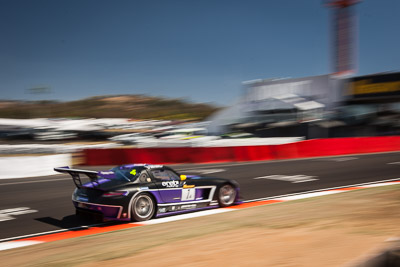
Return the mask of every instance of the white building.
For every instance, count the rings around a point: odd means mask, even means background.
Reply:
[[[334,77],[330,75],[322,75],[309,77],[292,79],[288,78],[280,79],[255,80],[243,82],[244,92],[234,105],[223,110],[215,114],[209,118],[211,122],[208,128],[209,132],[215,134],[221,134],[229,130],[229,126],[240,124],[268,124],[280,122],[301,122],[319,119],[325,111],[333,109],[343,98],[341,91],[345,80]]]

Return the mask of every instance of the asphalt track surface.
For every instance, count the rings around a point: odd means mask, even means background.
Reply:
[[[193,164],[169,165],[182,174],[229,178],[234,179],[240,183],[242,200],[246,201],[283,195],[350,185],[400,178],[400,152],[317,158],[290,160],[209,164]],[[52,176],[30,178],[0,179],[0,241],[5,241],[16,237],[89,225],[94,222],[81,220],[75,217],[75,213],[71,200],[71,195],[74,188],[73,182],[69,175],[60,174]],[[108,170],[108,166],[95,167],[78,167],[82,169]]]

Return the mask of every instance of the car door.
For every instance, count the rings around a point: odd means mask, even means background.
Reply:
[[[179,175],[170,169],[164,168],[160,168],[158,169],[151,169],[150,171],[153,177],[162,199],[166,203],[178,203],[183,201],[194,200],[195,196],[195,188],[187,188],[186,181],[182,181]]]

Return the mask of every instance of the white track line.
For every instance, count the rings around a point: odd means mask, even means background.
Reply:
[[[394,179],[389,179],[372,182],[348,185],[336,187],[332,187],[328,188],[314,190],[297,193],[281,195],[269,197],[243,201],[244,203],[251,202],[267,200],[275,199],[284,197],[291,196],[306,194],[317,192],[332,190],[345,188],[352,187],[362,187],[360,186],[369,187],[373,187],[379,186],[379,184],[383,183],[383,185],[388,185],[399,184],[397,183],[388,183],[386,182],[396,181],[400,180],[400,178],[392,178]],[[377,184],[376,186],[372,185]]]
[[[39,244],[43,243],[44,242],[36,241],[8,241],[10,242],[1,243],[0,246],[0,252],[1,250],[5,250],[12,249],[22,247]]]
[[[201,211],[175,216],[173,216],[151,220],[143,222],[140,222],[140,224],[149,225],[158,224],[175,221],[181,220],[188,219],[210,215],[228,212],[235,210],[233,209],[226,208],[224,209],[214,209]]]

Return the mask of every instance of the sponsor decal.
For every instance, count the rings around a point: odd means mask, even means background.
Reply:
[[[134,177],[137,173],[136,169],[132,169],[130,173],[130,175],[131,173]]]
[[[113,178],[115,177],[115,173],[112,171],[102,171],[97,173],[101,178],[102,179],[98,179],[97,182],[102,181],[108,181],[108,179]],[[75,178],[73,179],[77,179],[79,178]]]
[[[213,201],[210,202],[210,206],[213,206],[218,205],[218,201],[213,200]]]
[[[186,185],[186,184],[182,187],[185,188],[193,188],[196,186],[194,185]]]
[[[359,80],[361,81],[352,82],[350,85],[350,94],[356,95],[371,94],[388,93],[393,92],[400,91],[400,83],[399,81],[389,82],[375,83],[371,80]]]
[[[140,187],[139,190],[148,190],[150,188],[148,187]]]
[[[197,205],[195,204],[190,204],[186,205],[182,205],[181,208],[182,209],[193,209],[197,207]]]
[[[165,166],[161,165],[147,165],[146,167],[150,169],[157,168],[162,168]]]
[[[115,173],[111,171],[101,171],[100,174],[103,175],[112,175]]]
[[[163,183],[162,181],[162,186],[171,188],[178,187],[179,185],[179,181],[164,181]]]
[[[161,213],[165,213],[166,212],[166,208],[159,208],[159,212]]]
[[[182,201],[194,200],[195,198],[195,188],[191,188],[187,189],[182,189],[182,193],[181,198]]]

